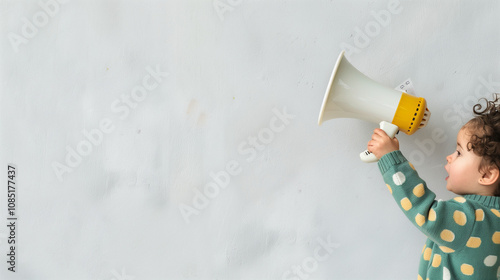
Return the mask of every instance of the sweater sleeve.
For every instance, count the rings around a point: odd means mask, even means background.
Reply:
[[[452,252],[463,248],[469,240],[475,221],[475,211],[466,201],[463,197],[457,197],[448,201],[439,201],[435,200],[436,195],[432,191],[428,189],[425,181],[421,179],[411,163],[409,163],[400,151],[395,151],[385,155],[379,160],[378,165],[387,186],[400,208],[413,224],[433,241],[438,244],[443,251],[448,252]]]

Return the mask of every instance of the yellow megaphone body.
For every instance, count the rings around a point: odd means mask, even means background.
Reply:
[[[355,118],[377,123],[392,139],[398,130],[410,135],[426,126],[431,114],[427,107],[426,100],[420,97],[416,97],[407,93],[388,88],[372,80],[353,67],[344,56],[344,51],[341,51],[334,68],[324,97],[318,120],[319,126],[324,121],[337,118]],[[377,161],[376,157],[368,151],[365,151],[360,154],[361,159],[366,162],[373,162]]]

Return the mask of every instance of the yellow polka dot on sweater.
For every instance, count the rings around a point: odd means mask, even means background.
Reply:
[[[466,246],[470,248],[478,248],[481,244],[481,239],[478,237],[470,237],[468,241],[467,242]]]
[[[418,226],[422,226],[425,222],[425,216],[421,215],[423,214],[418,213],[415,217],[415,220]]]
[[[414,195],[418,197],[422,197],[425,193],[425,189],[423,184],[421,183],[414,187],[413,192]]]
[[[441,256],[438,254],[434,254],[433,260],[432,262],[432,266],[434,267],[438,267],[441,263]]]
[[[484,219],[484,211],[481,209],[476,209],[475,211],[476,221],[483,221]]]
[[[440,249],[445,253],[452,253],[456,251],[448,247],[444,246],[439,246]]]
[[[500,232],[497,231],[493,234],[492,239],[493,243],[498,244],[500,244]]]
[[[391,186],[388,184],[386,184],[387,187],[391,194],[393,193]]]
[[[417,280],[423,280],[423,279],[419,274]]]
[[[401,204],[402,208],[406,211],[410,210],[412,208],[412,204],[410,200],[406,197],[401,200]]]
[[[423,258],[425,261],[429,261],[432,253],[432,249],[430,248],[426,248],[423,254]]]
[[[462,264],[461,267],[461,272],[465,275],[469,275],[467,276],[473,275],[474,271],[474,270],[473,266],[472,266],[468,264]]]
[[[454,200],[460,203],[463,203],[467,200],[463,197],[455,197]]]
[[[491,209],[492,212],[498,217],[500,217],[500,211],[499,211],[496,209]]]
[[[454,220],[458,225],[463,226],[466,224],[467,218],[464,212],[456,210],[453,215],[453,218]]]
[[[435,221],[436,219],[436,213],[434,209],[430,209],[428,217],[429,222],[430,221]]]
[[[446,229],[442,231],[440,235],[441,239],[448,242],[452,242],[455,238],[455,236],[453,232],[449,230]]]

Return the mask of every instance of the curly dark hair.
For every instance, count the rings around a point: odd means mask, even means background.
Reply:
[[[483,171],[488,168],[494,166],[500,170],[500,97],[498,93],[494,95],[494,100],[490,100],[483,98],[478,101],[485,100],[486,104],[484,107],[479,103],[473,106],[473,111],[476,116],[466,123],[464,127],[472,134],[466,148],[473,151],[477,155],[483,157],[479,167],[479,171]],[[500,196],[500,185],[495,192],[495,196]]]

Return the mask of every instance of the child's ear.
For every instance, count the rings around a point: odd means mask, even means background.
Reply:
[[[497,182],[500,177],[500,171],[498,167],[495,165],[493,164],[483,170],[483,172],[482,176],[479,180],[480,185],[484,185],[488,186],[493,184]]]

